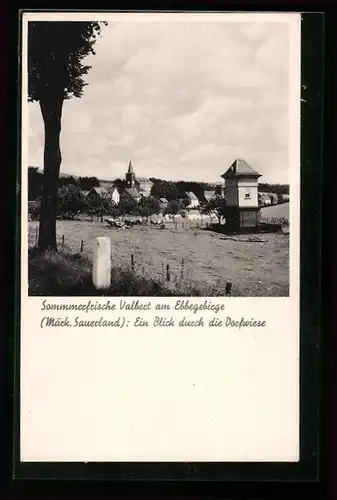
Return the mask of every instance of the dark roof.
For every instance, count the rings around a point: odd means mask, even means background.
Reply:
[[[108,191],[103,187],[94,187],[88,192],[94,191],[101,196],[104,194],[108,194]]]
[[[251,167],[248,164],[245,160],[241,159],[236,159],[232,165],[230,167],[225,173],[221,175],[222,178],[243,177],[260,177],[262,176]]]
[[[118,191],[121,196],[124,193],[126,193],[133,198],[138,198],[141,196],[136,188],[130,188],[118,187]]]
[[[192,192],[186,192],[187,197],[191,200],[198,201],[198,197]]]

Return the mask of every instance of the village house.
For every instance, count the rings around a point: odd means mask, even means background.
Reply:
[[[165,198],[160,198],[159,200],[161,211],[163,211],[167,208],[168,202],[169,201]]]
[[[271,200],[269,194],[270,193],[260,192],[258,194],[259,204],[262,206],[267,206],[271,205]]]
[[[186,192],[186,197],[189,201],[190,202],[188,206],[186,208],[192,209],[193,208],[198,208],[200,204],[199,205],[199,200],[196,195],[192,192]]]
[[[88,193],[87,192],[86,198],[90,201],[94,202],[98,202],[102,200],[102,198],[109,197],[110,197],[109,193],[107,189],[103,187],[92,187]]]

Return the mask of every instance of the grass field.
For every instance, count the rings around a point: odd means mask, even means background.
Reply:
[[[166,280],[166,266],[169,265],[172,286],[177,282],[183,280],[188,286],[201,288],[205,295],[225,295],[226,281],[232,281],[232,296],[287,296],[289,292],[289,235],[280,233],[256,235],[261,242],[248,241],[249,235],[236,236],[232,238],[197,227],[195,222],[191,228],[182,227],[182,222],[179,222],[177,231],[172,223],[164,229],[147,226],[135,226],[131,229],[126,230],[106,227],[106,223],[79,221],[57,221],[58,242],[60,247],[64,235],[64,243],[69,252],[74,254],[79,253],[83,239],[83,255],[91,259],[95,237],[106,236],[111,237],[113,266],[126,271],[131,269],[131,255],[133,255],[135,272],[158,282]],[[35,246],[37,222],[29,222],[29,247]]]
[[[285,219],[289,220],[289,202],[281,204],[268,206],[262,208],[261,211],[261,220],[266,219],[276,218]]]

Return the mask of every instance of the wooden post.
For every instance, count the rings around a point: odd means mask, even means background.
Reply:
[[[175,221],[175,230],[177,230],[177,221]]]
[[[82,239],[81,241],[81,245],[80,252],[83,252],[83,247],[84,243]]]
[[[131,266],[133,272],[134,270],[134,256],[132,253],[131,258]]]
[[[101,290],[109,288],[111,284],[111,243],[110,238],[106,237],[97,237],[96,240],[96,245],[94,250],[93,269],[93,275],[92,277],[94,286],[99,290]]]
[[[232,283],[230,282],[226,282],[226,296],[230,296],[231,294],[232,287]]]
[[[182,259],[181,274],[181,279],[183,279],[184,271],[184,259]]]
[[[168,283],[170,280],[170,273],[169,266],[167,263],[166,270],[166,276]]]
[[[64,239],[64,233],[62,236],[62,245],[64,245],[64,241],[65,237]]]

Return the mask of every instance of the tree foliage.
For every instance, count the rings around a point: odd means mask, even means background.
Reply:
[[[78,182],[80,187],[85,191],[89,191],[94,187],[99,187],[100,185],[100,183],[97,177],[91,176],[93,177],[80,177]]]
[[[213,213],[218,219],[218,223],[220,224],[221,222],[221,218],[226,216],[226,202],[225,198],[219,195],[216,195],[208,201],[203,204],[201,209],[201,213],[207,215],[211,215],[212,217]]]
[[[28,101],[39,101],[44,127],[45,136],[44,153],[44,170],[40,220],[39,245],[39,250],[57,249],[56,238],[56,219],[58,199],[58,190],[60,167],[62,159],[60,148],[60,137],[63,101],[72,97],[81,97],[86,84],[84,77],[91,67],[83,63],[87,55],[94,54],[94,45],[99,34],[102,23],[94,22],[54,22],[38,21],[28,23]]]
[[[161,208],[160,204],[158,200],[152,197],[142,197],[138,206],[139,210],[139,214],[143,217],[149,218],[152,215],[159,214],[161,210]]]
[[[73,97],[82,97],[84,88],[87,84],[83,78],[88,72],[91,67],[82,63],[86,56],[90,54],[95,54],[94,45],[101,30],[101,25],[108,23],[69,21],[51,21],[30,21],[29,25],[28,54],[28,91],[29,101],[40,101],[53,95],[61,96],[63,100]]]
[[[289,185],[287,184],[275,184],[263,183],[259,183],[258,188],[259,192],[274,193],[278,195],[287,194],[289,194]]]
[[[151,189],[151,195],[155,198],[165,198],[169,201],[178,200],[179,194],[175,183],[171,181],[167,181],[154,178],[149,179],[154,183]]]

